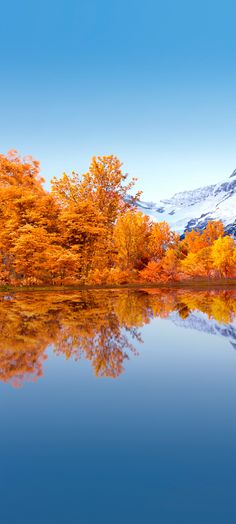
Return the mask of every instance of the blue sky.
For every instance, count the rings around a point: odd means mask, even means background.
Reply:
[[[51,177],[73,169],[80,172],[86,171],[92,155],[115,154],[124,162],[124,170],[139,179],[138,188],[143,190],[143,199],[154,201],[178,191],[216,182],[229,175],[236,167],[236,48],[235,28],[236,6],[235,1],[200,0],[196,1],[148,0],[144,2],[130,0],[110,1],[42,0],[38,3],[29,0],[13,1],[1,5],[0,62],[0,141],[2,154],[13,148],[24,154],[31,154],[41,162],[42,172],[48,183]]]

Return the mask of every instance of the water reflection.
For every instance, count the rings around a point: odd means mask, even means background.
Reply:
[[[142,342],[140,328],[156,317],[171,319],[177,325],[227,337],[236,348],[236,329],[233,324],[236,313],[236,291],[194,291],[179,289],[173,290],[143,289],[138,291],[127,290],[117,291],[43,292],[15,293],[11,295],[0,294],[0,380],[18,386],[27,379],[36,380],[43,375],[43,364],[47,357],[46,350],[50,344],[56,354],[77,360],[86,359],[91,363],[96,376],[118,377],[124,369],[124,361],[132,354],[137,354],[135,347],[137,342]]]

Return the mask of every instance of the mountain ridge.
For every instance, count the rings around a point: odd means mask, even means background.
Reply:
[[[182,234],[193,228],[204,229],[209,221],[214,220],[222,220],[227,234],[233,234],[236,238],[236,168],[229,177],[229,178],[219,183],[197,188],[194,190],[188,190],[176,193],[170,199],[161,199],[158,203],[139,201],[137,205],[138,209],[149,216],[156,221],[167,221],[172,229]]]

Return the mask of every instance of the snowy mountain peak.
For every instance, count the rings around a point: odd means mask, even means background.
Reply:
[[[209,220],[222,220],[228,234],[234,234],[236,237],[236,168],[228,179],[217,184],[210,185],[193,190],[180,192],[175,194],[169,199],[162,199],[156,204],[139,201],[138,206],[142,212],[148,215],[157,221],[167,221],[172,229],[177,231],[181,234],[185,231],[194,228],[203,229]]]

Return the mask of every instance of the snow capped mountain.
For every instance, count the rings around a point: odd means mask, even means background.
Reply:
[[[148,215],[157,221],[167,221],[172,229],[179,232],[180,234],[187,230],[194,228],[204,228],[209,220],[222,220],[228,234],[234,234],[236,237],[236,169],[229,178],[229,179],[220,183],[193,190],[177,193],[170,199],[161,200],[157,204],[140,201],[138,205],[139,210]]]

